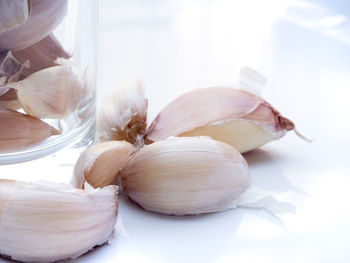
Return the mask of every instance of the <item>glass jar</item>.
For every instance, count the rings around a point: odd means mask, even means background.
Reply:
[[[0,177],[7,177],[11,174],[18,174],[32,170],[38,173],[46,173],[51,170],[61,171],[57,167],[66,167],[73,164],[80,151],[93,141],[95,130],[96,65],[98,0],[5,0],[0,2]]]

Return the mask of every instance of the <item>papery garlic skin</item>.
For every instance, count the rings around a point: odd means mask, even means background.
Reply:
[[[30,9],[30,1],[28,0],[1,0],[0,3],[0,34],[6,31],[16,27],[26,22],[28,18]]]
[[[97,136],[101,141],[112,140],[125,140],[137,146],[142,146],[143,142],[142,138],[147,128],[147,102],[143,85],[140,80],[137,80],[126,82],[112,91],[112,93],[107,96],[98,115],[97,126]]]
[[[67,12],[67,6],[68,0],[30,0],[31,4],[30,15],[27,21],[23,24],[5,32],[1,33],[0,38],[0,51],[9,50],[15,51],[22,50],[36,43],[51,33],[61,22],[65,16]],[[0,11],[8,12],[8,10],[2,10]]]
[[[18,82],[9,83],[4,87],[16,89],[18,100],[25,112],[32,116],[39,118],[52,118],[61,119],[77,109],[82,95],[82,85],[78,75],[73,70],[71,66],[67,65],[60,65],[41,70]]]
[[[227,144],[204,137],[183,137],[181,138],[171,138],[145,146],[137,152],[122,171],[121,176],[123,189],[127,196],[145,209],[164,214],[179,215],[207,213],[221,211],[232,208],[232,203],[250,186],[250,180],[247,163],[238,151]]]
[[[60,132],[41,120],[22,113],[3,108],[0,108],[0,152],[6,152],[25,148],[31,146],[40,142],[46,139],[51,136],[60,134]]]
[[[113,233],[118,211],[117,186],[109,186],[102,189],[91,189],[83,190],[75,189],[69,185],[48,183],[50,182],[29,183],[10,180],[0,180],[0,213],[1,217],[0,228],[0,254],[11,259],[24,262],[52,262],[65,259],[73,259],[85,253],[98,245],[106,243]]]
[[[135,149],[133,145],[125,141],[109,141],[95,144],[86,149],[81,155],[75,165],[74,170],[74,175],[72,185],[78,188],[83,188],[85,181],[95,188],[102,187],[113,184],[115,184],[121,168],[125,166],[131,155]]]
[[[218,88],[212,88],[198,89],[180,96],[163,109],[152,123],[146,135],[145,140],[149,142],[162,140],[170,136],[212,136],[213,139],[221,140],[232,145],[241,152],[245,152],[256,148],[272,140],[279,139],[289,130],[294,129],[294,125],[291,121],[284,117],[268,103],[262,99],[248,92],[231,88],[216,87]]]

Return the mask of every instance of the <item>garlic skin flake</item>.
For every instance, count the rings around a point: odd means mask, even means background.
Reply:
[[[20,149],[31,146],[40,142],[46,139],[51,136],[60,134],[60,132],[41,120],[22,113],[3,108],[0,108],[0,153]]]
[[[246,91],[231,88],[218,87],[214,88],[205,88],[192,91],[180,96],[163,109],[152,123],[145,137],[145,142],[150,142],[162,140],[170,136],[209,136],[216,140],[222,141],[232,145],[238,150],[243,153],[259,147],[267,142],[281,138],[288,131],[294,129],[294,124],[288,119],[284,117],[274,108],[268,103],[262,99]]]
[[[41,70],[20,81],[6,84],[5,87],[16,89],[18,100],[25,112],[32,116],[39,118],[52,118],[61,119],[77,109],[82,93],[82,86],[78,75],[74,73],[72,67],[68,65],[60,65]]]
[[[11,180],[0,180],[0,212],[1,216],[0,229],[0,254],[11,259],[24,262],[52,262],[65,259],[73,259],[87,252],[96,246],[106,243],[110,238],[113,232],[118,213],[117,186],[109,186],[102,189],[92,189],[80,190],[65,184],[55,184],[47,182],[30,183]]]
[[[33,45],[51,33],[61,22],[65,16],[67,12],[67,6],[68,0],[31,0],[30,15],[25,23],[14,28],[6,31],[0,34],[0,51],[9,50],[15,51],[22,50],[28,47]],[[7,10],[1,8],[1,12],[10,12]]]
[[[28,0],[1,0],[0,3],[0,34],[6,31],[16,27],[26,22],[28,18],[30,10],[30,1]]]
[[[78,188],[83,188],[85,181],[94,188],[102,187],[113,184],[115,184],[121,168],[125,166],[131,155],[135,149],[133,145],[125,141],[109,141],[92,145],[83,152],[76,163],[74,169],[74,175],[72,185]]]
[[[106,98],[103,104],[103,106],[98,115],[97,126],[97,136],[101,141],[112,140],[125,140],[137,146],[143,146],[143,141],[142,139],[147,127],[147,100],[145,97],[145,93],[143,85],[140,80],[135,80],[133,81],[125,82],[114,90]]]
[[[250,180],[247,163],[238,151],[229,145],[206,137],[185,137],[179,138],[173,137],[166,140],[153,143],[145,146],[135,153],[121,173],[122,184],[124,192],[131,199],[147,210],[164,214],[175,215],[197,214],[221,211],[232,208],[235,201],[250,185]]]

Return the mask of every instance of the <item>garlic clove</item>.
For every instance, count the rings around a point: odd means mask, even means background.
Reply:
[[[82,86],[78,75],[74,73],[72,67],[68,65],[60,65],[41,70],[20,81],[6,84],[4,87],[16,89],[18,100],[25,112],[32,116],[39,118],[55,118],[59,119],[64,117],[74,111],[78,107],[82,93]]]
[[[62,21],[65,16],[67,12],[67,0],[32,0],[31,3],[30,15],[27,21],[23,24],[5,32],[1,33],[0,38],[0,51],[9,50],[15,51],[22,50],[28,47],[33,45],[51,33],[58,25]]]
[[[59,65],[55,62],[59,58],[69,59],[70,55],[64,50],[54,35],[52,33],[33,45],[25,49],[19,51],[13,52],[13,56],[22,63],[29,60],[30,62],[30,68],[23,71],[22,75],[27,76],[33,73],[46,68]]]
[[[5,152],[23,148],[31,146],[40,142],[51,136],[60,134],[61,133],[46,123],[38,119],[25,114],[3,108],[0,108],[0,152]]]
[[[0,227],[0,254],[17,261],[28,262],[52,262],[65,259],[73,259],[83,254],[97,246],[106,243],[112,235],[117,217],[118,207],[117,194],[118,186],[109,186],[102,189],[93,189],[89,188],[85,190],[75,189],[71,186],[64,184],[55,184],[47,182],[30,183],[11,180],[0,180],[0,214],[1,218]]]
[[[274,137],[272,136],[262,128],[254,122],[241,119],[234,120],[230,120],[221,122],[217,124],[207,125],[209,126],[203,126],[196,128],[191,131],[181,134],[181,136],[189,137],[194,136],[208,136],[215,140],[221,141],[229,144],[234,146],[239,152],[243,153],[259,147],[268,142],[274,140]]]
[[[162,140],[170,136],[214,136],[213,138],[226,142],[237,148],[243,152],[251,150],[260,146],[272,140],[278,139],[285,135],[286,132],[294,129],[294,125],[291,121],[284,117],[268,103],[262,99],[248,92],[236,89],[219,87],[217,88],[211,88],[199,89],[185,94],[176,99],[160,112],[149,128],[145,137],[145,142],[150,142]],[[237,123],[238,127],[234,127]]]
[[[128,160],[135,149],[133,145],[125,141],[109,141],[92,145],[83,152],[77,162],[74,168],[74,177],[72,183],[76,188],[83,188],[85,181],[95,188],[102,187],[113,184],[115,184],[116,180],[121,168],[125,166]]]
[[[27,21],[29,15],[30,9],[30,1],[26,0],[1,0],[0,3],[0,34],[6,31],[16,27],[23,24]]]
[[[143,142],[142,138],[147,128],[147,100],[145,97],[144,87],[140,80],[136,80],[124,83],[107,96],[105,100],[102,108],[98,116],[97,129],[98,138],[102,141],[111,140],[125,140],[137,146],[142,146]]]
[[[10,109],[14,111],[15,111],[21,108],[21,107],[17,99],[17,94],[15,90],[11,89],[10,88],[7,92],[0,96],[0,108],[3,108]],[[0,90],[1,92],[1,88]]]
[[[131,158],[126,167],[121,170],[122,187],[128,197],[147,210],[164,214],[179,215],[207,213],[226,210],[232,208],[232,203],[250,186],[250,180],[247,163],[238,151],[229,145],[206,137],[185,137],[179,138],[173,137],[166,140],[157,142],[143,147]]]

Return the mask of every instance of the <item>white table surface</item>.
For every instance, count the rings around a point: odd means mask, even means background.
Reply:
[[[102,247],[76,261],[79,262],[192,262],[210,263],[235,262],[303,262],[308,263],[335,262],[350,262],[350,159],[348,150],[350,145],[350,2],[342,1],[234,1],[230,0],[180,1],[143,0],[115,1],[102,0],[100,7],[100,19],[99,90],[102,95],[124,80],[140,77],[145,83],[149,100],[149,120],[153,119],[157,112],[176,96],[193,88],[217,85],[231,85],[236,82],[239,69],[244,66],[250,66],[260,71],[269,81],[261,94],[286,116],[291,118],[302,133],[314,139],[314,143],[306,143],[292,133],[280,140],[269,144],[256,151],[246,154],[254,184],[265,190],[275,191],[278,198],[289,201],[296,206],[297,212],[277,218],[264,211],[241,209],[195,217],[169,217],[148,213],[121,196],[119,214],[115,239],[111,245]],[[104,101],[101,94],[99,102]]]
[[[276,192],[276,197],[294,204],[298,212],[277,217],[261,210],[238,209],[209,215],[177,217],[163,216],[147,212],[129,201],[121,194],[118,220],[114,240],[110,245],[102,246],[74,261],[84,263],[91,262],[150,263],[177,262],[224,263],[228,262],[291,263],[337,263],[350,261],[350,135],[350,2],[346,0],[321,1],[249,0],[172,0],[100,0],[100,37],[98,85],[99,91],[99,104],[103,103],[103,96],[117,84],[139,76],[146,86],[149,103],[149,121],[171,100],[185,91],[200,87],[219,85],[234,85],[241,67],[249,66],[261,72],[269,80],[262,93],[263,97],[285,115],[294,121],[299,131],[315,140],[311,143],[305,142],[292,133],[255,151],[246,154],[254,184],[262,189]]]
[[[121,196],[117,229],[114,241],[111,245],[101,247],[81,258],[75,262],[198,262],[205,263],[242,262],[341,263],[350,262],[350,90],[350,2],[346,0],[330,1],[311,1],[253,0],[243,1],[221,0],[187,1],[139,0],[123,1],[101,0],[100,7],[99,101],[103,102],[103,94],[124,80],[140,77],[145,83],[149,100],[149,117],[150,121],[172,99],[187,90],[216,85],[230,85],[235,84],[240,67],[249,66],[261,72],[269,81],[261,94],[286,116],[293,120],[301,132],[314,139],[313,143],[304,142],[292,133],[253,152],[246,154],[254,184],[265,190],[275,191],[278,198],[289,201],[296,206],[297,212],[277,218],[264,211],[241,209],[201,216],[171,217],[148,213]]]

